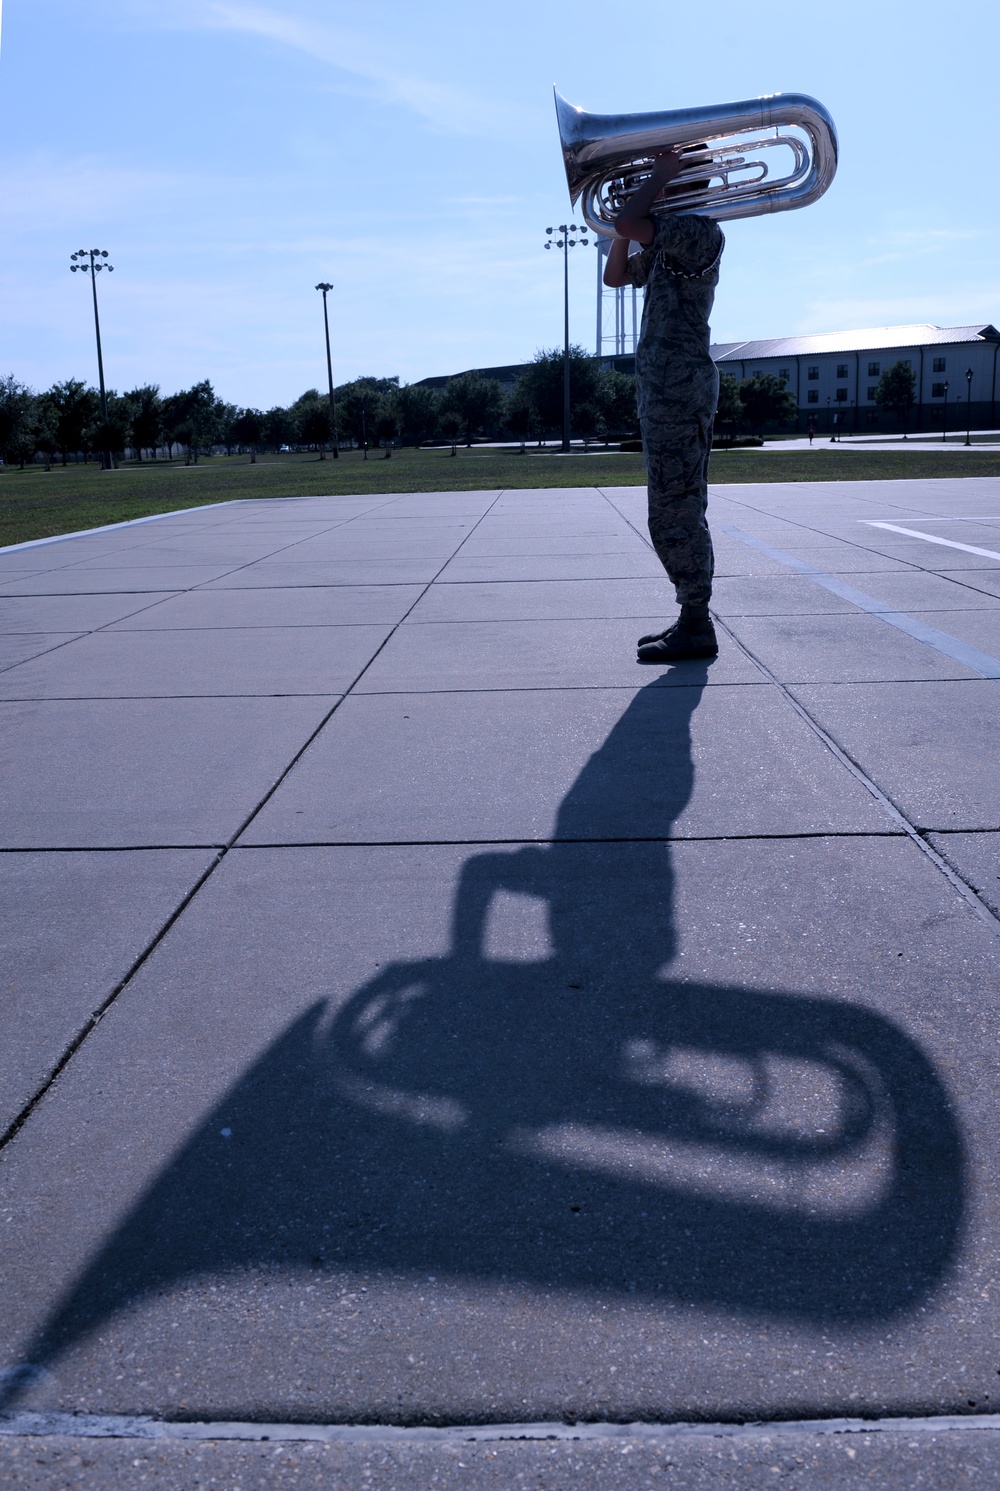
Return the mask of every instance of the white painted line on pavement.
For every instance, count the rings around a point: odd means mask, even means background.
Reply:
[[[809,579],[870,615],[879,619],[988,679],[1000,681],[1000,660],[900,611],[808,563],[775,548],[733,526],[723,525],[723,530],[759,552]]]
[[[868,520],[858,520],[869,526],[920,539],[926,542],[943,546],[1000,561],[1000,553],[984,548],[965,544],[884,521]]]
[[[923,517],[910,517],[906,522],[996,522],[1000,521],[1000,515],[946,515],[942,514]],[[880,523],[888,523],[889,520],[857,520],[876,526]]]

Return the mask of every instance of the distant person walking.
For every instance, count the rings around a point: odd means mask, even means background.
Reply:
[[[718,646],[709,610],[714,564],[712,542],[707,520],[707,472],[719,386],[718,372],[711,358],[709,321],[725,239],[716,221],[692,212],[663,210],[657,201],[683,168],[682,152],[673,150],[657,154],[648,179],[636,190],[615,222],[617,235],[608,254],[603,282],[610,287],[646,286],[642,325],[635,358],[638,406],[648,486],[648,524],[653,546],[676,590],[681,615],[662,632],[639,638],[638,661],[658,664],[717,655]],[[643,247],[630,258],[629,247],[633,240]]]
[[[809,418],[807,425],[807,432],[810,446],[812,446],[816,428],[815,419]]]

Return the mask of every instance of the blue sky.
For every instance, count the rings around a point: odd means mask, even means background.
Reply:
[[[109,248],[116,272],[100,280],[107,380],[119,389],[150,380],[168,391],[208,376],[224,398],[264,406],[287,402],[325,377],[318,279],[331,279],[335,378],[398,374],[406,381],[476,365],[521,361],[561,340],[560,261],[542,250],[545,226],[565,220],[568,204],[551,100],[551,85],[593,112],[684,107],[784,90],[812,93],[830,108],[841,136],[841,169],[828,195],[810,209],[727,225],[728,244],[712,327],[718,341],[924,320],[943,325],[1000,319],[995,73],[1000,27],[995,3],[925,4],[918,0],[780,7],[762,16],[734,0],[681,9],[662,0],[600,5],[590,0],[507,0],[491,7],[458,0],[252,0],[5,0],[0,58],[0,368],[41,387],[60,377],[96,377],[87,287],[67,267],[76,247]],[[571,268],[572,336],[593,348],[596,254],[577,248]]]

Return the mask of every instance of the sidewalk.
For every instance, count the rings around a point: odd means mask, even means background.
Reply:
[[[996,453],[998,446],[998,432],[994,430],[972,430],[970,446],[965,444],[965,432],[949,430],[945,440],[940,432],[926,431],[910,431],[905,441],[901,435],[880,436],[846,431],[837,435],[836,446],[861,450],[905,450],[915,447],[927,452],[984,451]],[[811,446],[807,436],[796,436],[783,439],[768,438],[764,446],[755,448],[769,451],[821,449],[828,448],[831,442],[831,431],[827,428],[824,432],[817,431]]]
[[[0,814],[7,965],[0,1064],[3,1412],[0,1483],[115,1486],[186,1486],[512,1486],[776,1485],[923,1487],[1000,1486],[1000,1423],[997,988],[1000,887],[1000,480],[721,486],[712,495],[721,655],[711,666],[637,667],[634,638],[670,617],[662,572],[643,535],[641,488],[249,501],[0,554],[4,792]],[[547,1441],[336,1439],[297,1448],[293,1425],[737,1424],[765,1420],[773,1427]],[[205,1441],[155,1440],[135,1417],[207,1422]],[[822,1432],[813,1420],[903,1419],[872,1433]]]

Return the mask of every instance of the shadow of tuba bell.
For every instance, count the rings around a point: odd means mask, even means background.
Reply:
[[[670,111],[613,115],[589,114],[555,92],[555,105],[571,201],[596,233],[613,237],[615,219],[637,187],[646,179],[654,155],[675,147],[684,151],[685,166],[669,187],[669,207],[660,198],[653,211],[697,212],[720,221],[803,207],[817,200],[828,188],[836,172],[838,155],[837,131],[829,114],[818,101],[804,94],[786,93],[720,105]]]

